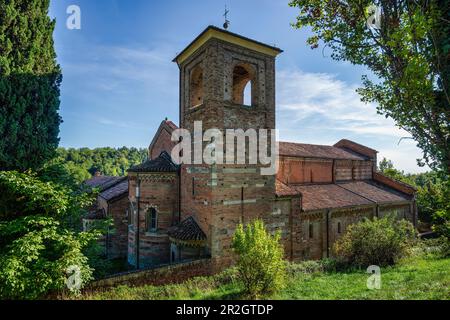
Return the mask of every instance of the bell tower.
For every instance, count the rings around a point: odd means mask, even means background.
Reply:
[[[180,70],[180,127],[194,133],[194,123],[201,122],[203,132],[209,129],[220,129],[224,134],[224,141],[227,129],[240,129],[245,132],[250,129],[258,130],[262,129],[275,130],[275,59],[282,50],[210,25],[174,59]],[[275,192],[275,175],[269,176],[261,175],[259,163],[233,164],[227,163],[210,165],[202,164],[183,165],[181,172],[181,217],[193,216],[208,237],[208,250],[212,257],[225,259],[229,254],[231,240],[237,224],[249,222],[256,218],[261,218],[272,213],[272,205]]]

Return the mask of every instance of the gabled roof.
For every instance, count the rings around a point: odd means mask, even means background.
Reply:
[[[149,146],[149,151],[151,152],[160,135],[163,130],[166,130],[171,136],[173,132],[173,131],[179,128],[178,127],[176,124],[169,120],[165,120],[163,121],[162,121],[156,133],[153,138],[151,143]]]
[[[263,43],[223,29],[210,25],[196,38],[180,53],[174,58],[173,62],[176,62],[180,65],[190,56],[209,40],[214,38],[238,45],[274,57],[283,52],[282,50],[274,46],[268,45]]]
[[[97,176],[85,181],[84,184],[92,188],[100,189],[100,193],[101,192],[127,179],[127,177],[104,176],[103,176]]]
[[[169,229],[168,233],[171,240],[177,242],[181,242],[187,244],[190,242],[193,242],[199,244],[203,243],[207,239],[206,235],[203,231],[192,216],[184,220],[180,224]]]
[[[125,180],[111,187],[100,193],[100,197],[108,201],[111,201],[116,199],[120,197],[128,195],[128,180]]]
[[[279,155],[282,156],[309,158],[334,159],[339,160],[367,160],[369,159],[365,156],[349,150],[333,146],[319,145],[285,142],[279,142]]]
[[[127,171],[133,173],[156,172],[178,172],[179,166],[175,164],[172,160],[170,155],[164,150],[157,159],[152,160],[148,160],[141,164],[133,167]]]

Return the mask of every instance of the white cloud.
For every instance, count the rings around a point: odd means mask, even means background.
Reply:
[[[395,126],[394,121],[378,114],[375,105],[362,103],[356,90],[359,85],[347,83],[339,79],[335,75],[324,73],[309,73],[298,70],[283,70],[278,72],[277,79],[277,93],[278,125],[282,139],[309,143],[332,144],[343,138],[352,137],[380,151],[380,157],[384,156],[394,161],[400,169],[410,172],[425,171],[417,166],[416,159],[421,157],[420,150],[415,146],[414,142],[398,144],[400,138],[410,136],[407,132]],[[311,140],[309,141],[299,140],[300,136]]]

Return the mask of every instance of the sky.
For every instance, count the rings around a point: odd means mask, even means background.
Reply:
[[[277,58],[276,94],[277,126],[282,141],[332,145],[344,138],[366,145],[380,152],[379,159],[385,157],[393,161],[396,167],[407,172],[422,172],[428,169],[418,167],[416,159],[422,156],[415,142],[409,139],[398,141],[403,137],[410,137],[408,133],[397,128],[392,120],[376,113],[376,104],[363,104],[355,90],[361,85],[361,76],[369,73],[365,68],[332,60],[330,51],[326,49],[311,50],[305,41],[310,34],[308,30],[296,30],[290,24],[294,22],[298,9],[289,7],[288,0],[169,0],[165,1],[143,0],[51,0],[50,16],[56,19],[55,44],[59,63],[62,67],[64,80],[61,89],[61,114],[64,122],[61,126],[61,147],[148,147],[159,125],[166,117],[178,124],[179,114],[179,69],[172,59],[209,25],[222,26],[225,3],[229,8],[230,31],[280,48],[285,51]],[[66,22],[70,15],[66,9],[71,5],[77,5],[81,10],[81,30],[71,30],[67,28]]]

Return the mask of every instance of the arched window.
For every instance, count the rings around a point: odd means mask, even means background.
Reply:
[[[193,69],[191,73],[190,86],[190,107],[194,107],[203,104],[204,93],[203,82],[203,69],[199,66],[198,66]]]
[[[233,74],[233,103],[242,105],[246,105],[250,106],[254,105],[254,77],[255,77],[253,69],[250,65],[246,64],[239,64],[234,67]]]
[[[157,222],[158,218],[156,209],[154,208],[152,208],[148,211],[147,216],[147,231],[150,232],[156,232],[158,228],[157,226]]]

